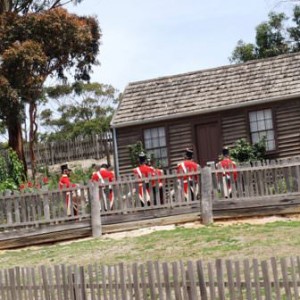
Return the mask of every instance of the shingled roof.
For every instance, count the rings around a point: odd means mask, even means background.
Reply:
[[[295,97],[300,95],[300,53],[284,55],[268,59],[251,61],[246,63],[226,66],[153,79],[130,83],[125,89],[122,100],[113,118],[111,125],[114,127],[120,127],[143,123],[155,122],[155,121],[187,116],[232,108],[246,105],[263,103]]]

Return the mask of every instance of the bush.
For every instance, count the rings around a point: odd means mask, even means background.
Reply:
[[[259,142],[252,145],[244,139],[240,139],[235,142],[235,146],[230,150],[230,156],[235,160],[238,162],[249,162],[253,161],[264,160],[265,159],[266,151],[266,137],[259,141]]]

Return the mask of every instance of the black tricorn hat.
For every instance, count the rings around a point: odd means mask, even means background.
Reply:
[[[68,164],[63,164],[65,165],[61,165],[61,171],[63,174],[65,170],[71,171],[72,170],[68,168]]]
[[[228,147],[223,147],[222,152],[223,156],[225,156],[229,155],[229,151]]]
[[[140,163],[144,163],[146,161],[147,157],[145,153],[144,152],[140,152],[142,153],[139,153],[139,159]]]
[[[189,148],[188,148],[185,150],[185,154],[186,158],[191,159],[193,156],[193,150]]]

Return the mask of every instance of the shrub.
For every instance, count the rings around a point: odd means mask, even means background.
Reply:
[[[261,160],[265,159],[266,151],[266,137],[262,138],[259,142],[252,145],[244,139],[240,139],[235,142],[235,146],[230,150],[230,156],[235,160],[239,162],[248,162]]]

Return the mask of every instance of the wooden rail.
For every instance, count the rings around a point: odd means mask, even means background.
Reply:
[[[34,148],[36,163],[43,166],[52,165],[65,162],[72,161],[88,159],[101,159],[106,157],[108,161],[110,161],[110,157],[113,153],[113,144],[112,135],[109,131],[104,133],[95,135],[88,137],[82,137],[70,140],[59,141],[47,143],[37,143]],[[25,144],[24,147],[25,158],[28,166],[30,167],[31,163],[30,155],[29,144]],[[2,150],[1,155],[7,156],[6,150]]]
[[[246,259],[242,261],[228,260],[218,260],[209,262],[199,261],[184,261],[167,262],[149,261],[143,264],[134,263],[129,265],[122,263],[115,265],[103,265],[95,264],[86,266],[70,265],[57,265],[50,267],[46,266],[19,268],[0,270],[0,296],[1,300],[50,299],[60,300],[115,299],[129,300],[134,299],[189,299],[193,300],[226,299],[268,300],[279,299],[299,299],[300,275],[300,257],[293,257],[277,259],[273,257],[268,260]]]
[[[92,184],[62,191],[58,190],[44,191],[37,194],[25,193],[0,197],[0,249],[19,247],[35,244],[89,236],[100,237],[103,233],[130,230],[151,225],[177,223],[199,220],[204,224],[212,223],[216,218],[225,218],[296,213],[300,213],[300,162],[290,162],[285,164],[264,166],[242,167],[237,170],[238,175],[236,180],[231,176],[232,194],[226,197],[223,177],[223,170],[216,170],[207,167],[196,172],[183,175],[174,174],[170,173],[160,177],[155,177],[142,180],[130,176],[120,177],[117,181],[103,184]],[[187,181],[188,193],[184,193],[184,185]],[[66,198],[71,199],[68,207]],[[140,190],[144,192],[140,199]]]

